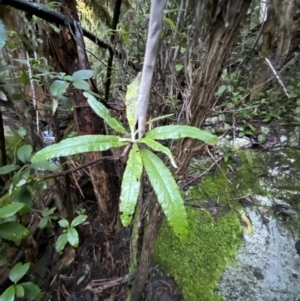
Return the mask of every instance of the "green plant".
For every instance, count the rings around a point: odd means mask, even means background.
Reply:
[[[0,236],[1,240],[2,238],[13,241],[19,241],[29,235],[29,232],[26,227],[17,221],[16,214],[26,205],[23,203],[11,203],[0,208]]]
[[[43,295],[40,289],[36,284],[32,282],[28,282],[18,283],[21,278],[26,274],[30,267],[30,263],[27,263],[23,264],[19,262],[11,269],[9,274],[9,278],[14,284],[10,285],[1,295],[0,297],[0,301],[11,301],[15,300],[15,297],[23,298],[24,297],[30,298],[34,299],[39,298]]]
[[[41,211],[42,217],[39,223],[39,227],[42,229],[47,227],[52,226],[52,221],[54,221],[58,219],[58,217],[54,212],[56,209],[56,207],[50,209],[49,208],[45,208],[42,212]]]
[[[65,139],[59,143],[48,146],[37,153],[31,158],[33,163],[43,160],[47,160],[53,157],[68,156],[84,152],[104,151],[110,148],[126,146],[131,147],[127,164],[123,177],[120,197],[121,201],[120,207],[121,215],[121,219],[124,226],[128,226],[131,222],[136,205],[140,189],[142,171],[144,169],[157,196],[158,201],[163,209],[169,223],[177,236],[184,240],[187,236],[188,223],[183,200],[174,178],[169,170],[158,156],[153,151],[160,152],[168,156],[172,165],[176,168],[176,164],[171,151],[156,140],[175,139],[188,137],[198,139],[208,143],[217,143],[217,137],[209,133],[190,126],[170,125],[155,128],[147,132],[143,138],[136,139],[136,132],[135,128],[138,93],[140,83],[138,77],[128,87],[125,101],[127,106],[126,111],[126,115],[130,130],[130,132],[126,131],[122,124],[110,116],[108,109],[98,101],[91,93],[85,92],[83,93],[92,109],[114,130],[118,133],[124,134],[123,136],[111,135],[89,135]],[[67,85],[60,82],[53,91],[58,96],[66,89]],[[64,235],[59,242],[59,251],[67,243],[67,235]],[[69,227],[69,223],[63,222],[63,227]],[[83,84],[79,87],[85,88]],[[81,74],[86,74],[83,70]]]
[[[56,242],[56,248],[57,252],[61,252],[64,248],[68,241],[73,247],[78,247],[79,241],[79,236],[77,231],[75,227],[81,224],[86,220],[87,216],[85,215],[80,215],[76,217],[75,217],[71,223],[71,225],[68,221],[64,219],[59,220],[59,225],[64,228],[63,233],[58,238]]]

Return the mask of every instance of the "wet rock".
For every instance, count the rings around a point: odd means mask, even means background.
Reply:
[[[295,245],[296,250],[299,256],[300,256],[300,240],[298,240]]]
[[[254,231],[252,235],[244,234],[245,243],[238,252],[237,257],[237,264],[227,268],[221,279],[219,287],[219,293],[223,296],[226,301],[260,301],[271,301],[276,300],[285,301],[298,300],[300,297],[300,287],[299,283],[300,273],[300,260],[295,251],[292,235],[283,222],[278,221],[267,208],[274,202],[266,197],[257,196],[255,200],[259,201],[261,206],[259,210],[247,209],[247,214],[251,220]]]
[[[251,148],[252,146],[251,140],[249,138],[245,137],[241,138],[236,138],[232,141],[231,142],[234,147],[234,148],[239,149]]]
[[[265,159],[267,172],[264,177],[259,178],[260,187],[266,192],[265,196],[260,195],[252,196],[255,206],[243,208],[251,222],[253,229],[253,234],[244,233],[244,243],[237,253],[236,264],[227,267],[220,280],[218,292],[226,301],[289,301],[293,300],[300,301],[300,287],[299,283],[300,275],[300,241],[295,242],[295,237],[299,237],[300,233],[299,223],[300,195],[299,185],[300,177],[300,152],[296,150],[287,150],[279,152],[266,154]]]
[[[288,137],[284,135],[283,134],[280,138],[280,143],[284,145],[287,145],[288,139]]]

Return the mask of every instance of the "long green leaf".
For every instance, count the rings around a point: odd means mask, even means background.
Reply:
[[[218,142],[218,138],[214,135],[211,134],[207,132],[194,127],[183,125],[170,125],[166,126],[163,126],[155,128],[146,133],[146,138],[162,140],[167,139],[193,138],[196,139],[203,141],[206,143],[209,143],[214,144]]]
[[[140,188],[140,180],[142,172],[143,167],[139,150],[136,144],[134,144],[130,152],[123,178],[122,183],[121,194],[120,198],[121,202],[120,205],[121,219],[122,223],[125,227],[129,225],[132,219],[133,214],[135,209]]]
[[[9,173],[15,170],[20,168],[20,166],[12,164],[10,165],[6,165],[1,167],[0,170],[0,175]]]
[[[110,148],[116,147],[120,147],[126,145],[126,143],[120,142],[118,136],[110,135],[86,135],[73,138],[69,138],[61,141],[61,142],[49,146],[36,153],[31,160],[33,162],[41,161],[49,159],[53,157],[68,156],[85,152],[91,152],[104,151]]]
[[[92,95],[86,92],[83,93],[87,99],[89,104],[94,111],[99,117],[103,118],[108,125],[117,132],[124,134],[126,133],[126,131],[122,125],[122,124],[117,121],[116,119],[111,117],[109,111],[104,105],[97,101],[95,97]]]
[[[171,152],[168,148],[164,146],[160,143],[154,140],[147,138],[142,138],[137,140],[137,142],[139,142],[143,143],[147,145],[155,151],[158,151],[163,153],[168,156],[172,165],[176,168],[177,168],[177,166],[175,162],[174,158]]]
[[[130,127],[131,132],[133,133],[134,131],[135,121],[135,117],[137,109],[138,103],[138,98],[139,90],[141,79],[141,73],[139,73],[135,79],[133,81],[127,88],[127,92],[125,97],[126,105],[126,114],[128,123]]]
[[[183,200],[181,196],[177,185],[171,173],[161,160],[160,158],[150,151],[145,149],[140,149],[141,156],[145,169],[158,200],[166,216],[169,223],[173,229],[175,233],[181,240],[185,240],[187,237],[188,226],[186,210],[185,209]]]
[[[0,218],[5,218],[13,215],[23,208],[26,205],[23,203],[14,203],[7,205],[2,208],[0,208]]]

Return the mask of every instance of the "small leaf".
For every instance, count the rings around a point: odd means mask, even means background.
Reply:
[[[155,118],[151,119],[145,123],[147,124],[160,120],[168,118],[173,116],[175,114],[166,114],[168,115],[159,116]]]
[[[111,117],[109,111],[104,105],[97,101],[95,97],[92,95],[86,92],[83,93],[83,94],[87,99],[89,104],[93,110],[99,117],[103,118],[108,125],[117,132],[120,133],[124,134],[127,132],[126,131],[122,125],[122,124],[117,121],[116,119]]]
[[[127,92],[125,97],[126,107],[126,115],[127,119],[131,132],[134,132],[135,123],[136,119],[136,115],[138,104],[138,99],[139,89],[141,81],[141,74],[140,72],[130,85],[127,86]]]
[[[139,150],[136,144],[133,144],[132,148],[130,152],[125,171],[123,176],[122,183],[120,200],[121,200],[120,206],[121,218],[122,223],[125,227],[129,225],[131,221],[136,205],[140,189],[140,180],[143,168],[141,157]]]
[[[75,72],[74,72],[72,76],[72,77],[74,81],[77,80],[83,80],[90,79],[93,75],[93,71],[91,70],[80,70]]]
[[[81,224],[87,219],[87,215],[80,215],[76,217],[75,217],[72,222],[71,225],[73,227],[77,226],[77,225]]]
[[[69,227],[69,222],[65,219],[61,219],[63,220],[59,220],[59,222],[58,222],[61,227],[65,227],[65,228]]]
[[[59,34],[60,33],[60,29],[56,26],[50,23],[49,24],[49,25],[55,32]]]
[[[258,140],[259,142],[263,142],[267,139],[266,138],[264,135],[260,134],[258,136]]]
[[[46,161],[47,160],[43,161],[39,161],[31,164],[30,167],[30,168],[44,170],[52,171],[56,171],[61,168],[60,167],[52,162],[50,161]]]
[[[73,82],[73,86],[78,89],[85,90],[90,90],[90,87],[88,83],[84,80],[77,80]]]
[[[175,70],[178,71],[182,70],[184,66],[182,65],[184,64],[176,64],[175,66]]]
[[[171,28],[171,29],[179,35],[182,35],[179,31],[177,27],[173,21],[169,18],[165,17],[163,17],[164,22],[166,22]]]
[[[67,242],[68,242],[68,238],[66,233],[63,233],[63,234],[59,236],[56,242],[56,243],[55,247],[57,252],[60,253],[64,248]]]
[[[158,151],[163,153],[169,157],[171,164],[175,167],[173,168],[177,168],[177,166],[174,159],[172,154],[170,150],[169,149],[158,142],[154,140],[147,138],[140,138],[142,139],[138,139],[137,142],[141,142],[147,145],[155,151]]]
[[[12,285],[8,287],[3,293],[0,297],[0,301],[14,301],[15,297],[15,287],[16,286]]]
[[[58,102],[56,98],[53,98],[51,102],[52,117],[53,116],[54,116],[55,113],[58,107]]]
[[[23,203],[13,203],[1,208],[0,209],[0,218],[5,218],[13,215],[23,208],[25,204]]]
[[[20,203],[24,204],[24,207],[18,212],[22,215],[28,213],[32,207],[33,201],[32,195],[29,191],[27,185],[23,185],[18,189],[15,190],[11,197],[11,200],[16,203]]]
[[[28,236],[30,233],[26,227],[25,227],[21,224],[17,222],[6,222],[1,224],[0,225],[0,237],[2,237],[2,238],[14,241],[19,241]]]
[[[46,208],[47,210],[47,216],[51,215],[55,212],[57,208],[55,207],[54,207],[50,209]]]
[[[251,152],[248,150],[246,150],[245,153],[246,158],[250,167],[253,167],[253,158]]]
[[[67,232],[67,238],[69,243],[74,247],[78,247],[79,242],[79,238],[77,230],[73,227],[70,227]]]
[[[9,277],[12,282],[16,283],[26,274],[30,267],[30,263],[25,263],[24,265],[20,262],[18,262],[11,270],[9,274]]]
[[[227,86],[225,85],[221,85],[218,89],[217,93],[215,94],[218,96],[222,95],[224,91],[225,92],[227,90]]]
[[[200,140],[206,142],[204,143],[209,143],[214,144],[218,142],[218,138],[214,135],[211,134],[207,132],[194,127],[182,125],[170,125],[166,126],[161,126],[147,132],[145,137],[147,138],[160,140],[169,139],[192,138]]]
[[[20,187],[24,185],[25,183],[26,185],[27,180],[25,179],[20,179],[20,180],[16,185],[16,187]]]
[[[252,234],[253,232],[253,230],[251,222],[244,212],[240,217],[242,226],[243,226],[243,228],[247,234]]]
[[[47,226],[48,220],[46,217],[45,217],[41,218],[41,219],[39,223],[39,228],[43,229],[44,228]]]
[[[108,135],[86,135],[73,138],[70,138],[63,140],[59,143],[51,145],[43,149],[35,154],[32,158],[32,162],[47,160],[54,157],[64,156],[68,156],[85,152],[92,152],[103,151],[113,147],[120,147],[126,145],[126,143],[120,142],[118,136]]]
[[[21,286],[23,285],[17,284],[15,287],[15,292],[16,296],[21,298],[24,297],[25,293],[25,291],[23,287]]]
[[[18,158],[24,163],[29,162],[31,158],[32,150],[33,150],[31,145],[26,145],[22,146],[22,147],[18,149],[17,154]]]
[[[19,167],[21,166],[12,164],[10,165],[6,165],[0,168],[0,175],[7,174],[15,170],[21,168]]]
[[[140,150],[142,160],[147,174],[153,188],[157,196],[157,199],[161,206],[165,214],[170,225],[177,236],[182,240],[186,240],[187,238],[188,224],[186,211],[184,206],[184,202],[181,196],[177,185],[171,173],[161,160],[160,158],[150,151],[145,149]]]
[[[25,291],[25,296],[28,298],[33,299],[37,299],[41,298],[43,294],[42,293],[41,289],[35,283],[31,282],[23,282],[21,284]]]
[[[70,84],[68,82],[60,80],[55,80],[50,86],[50,91],[53,97],[58,98],[60,98],[67,90]]]

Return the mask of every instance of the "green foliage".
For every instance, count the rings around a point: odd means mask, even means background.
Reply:
[[[30,162],[30,161],[32,154],[32,150],[33,150],[31,145],[23,145],[22,147],[18,149],[17,154],[18,157],[20,161],[22,161],[24,163]]]
[[[158,200],[168,220],[168,221],[176,235],[182,240],[186,240],[187,236],[187,231],[188,227],[186,213],[183,200],[180,193],[179,189],[171,173],[161,160],[160,158],[150,151],[145,149],[141,149],[141,156],[145,169]]]
[[[176,168],[177,168],[177,166],[174,159],[172,154],[169,148],[168,148],[164,146],[158,142],[154,140],[147,138],[141,138],[136,141],[145,144],[153,150],[159,152],[161,152],[168,156],[172,165]]]
[[[122,222],[124,226],[128,226],[131,222],[132,218],[134,212],[140,189],[140,181],[143,168],[140,152],[137,145],[133,143],[133,146],[130,152],[125,171],[123,177],[120,200],[121,200],[120,206],[121,218]]]
[[[92,95],[86,92],[83,93],[87,99],[89,104],[94,111],[99,116],[104,119],[107,124],[118,133],[126,134],[126,130],[124,128],[121,123],[119,123],[116,119],[111,117],[109,113],[109,111],[104,105],[97,101],[95,97]]]
[[[58,238],[56,242],[56,250],[57,252],[61,252],[65,247],[68,241],[73,247],[78,247],[79,243],[79,236],[77,231],[75,227],[85,222],[85,221],[87,217],[86,215],[78,215],[78,216],[74,218],[70,225],[68,221],[64,219],[63,219],[58,222],[61,227],[64,228],[63,233]]]
[[[1,294],[0,299],[0,301],[4,301],[15,300],[15,297],[23,298],[24,297],[35,299],[42,297],[42,293],[40,289],[37,285],[32,282],[17,283],[24,277],[24,276],[28,271],[30,267],[30,263],[27,263],[23,264],[19,262],[11,269],[9,275],[9,279],[15,283],[11,285]]]
[[[110,148],[116,147],[120,147],[126,145],[124,142],[121,142],[119,136],[107,135],[87,135],[71,138],[66,139],[56,144],[53,144],[43,149],[37,153],[32,157],[32,162],[35,162],[61,156],[68,156],[85,152],[91,152],[104,151]]]
[[[190,137],[209,143],[216,143],[218,139],[213,135],[207,132],[188,126],[183,126],[171,125],[157,128],[147,132],[145,138],[135,140],[135,117],[138,99],[139,78],[136,78],[128,89],[126,97],[128,123],[130,127],[131,139],[126,137],[124,138],[113,135],[89,135],[66,139],[56,144],[51,145],[41,150],[32,157],[32,162],[36,162],[60,156],[68,156],[84,152],[103,151],[113,147],[118,147],[132,144],[128,162],[123,179],[122,185],[120,211],[122,212],[121,217],[122,223],[126,226],[130,224],[139,193],[140,187],[140,179],[143,165],[160,203],[170,224],[178,237],[183,240],[187,238],[187,220],[183,201],[176,183],[168,168],[163,163],[160,158],[150,151],[141,147],[140,144],[145,144],[154,150],[166,154],[170,159],[174,167],[176,167],[175,161],[169,149],[154,140],[175,139]],[[94,111],[102,118],[116,131],[122,133],[126,133],[126,131],[118,121],[110,117],[108,110],[101,104],[89,93],[83,93]],[[67,230],[58,238],[56,245],[57,252],[60,252],[65,246],[67,242],[74,246],[78,246],[78,234],[73,225],[70,226],[66,220],[62,220],[58,223]],[[74,81],[74,73],[72,78]]]
[[[20,168],[20,166],[19,165],[11,164],[10,165],[6,165],[1,167],[0,170],[0,175],[8,174],[9,173]]]
[[[183,125],[167,125],[169,126],[165,126],[154,128],[154,129],[147,132],[145,136],[146,138],[162,140],[168,139],[172,139],[191,138],[198,139],[205,142],[205,143],[209,143],[214,144],[218,142],[218,138],[215,136],[207,132],[194,127]]]
[[[11,216],[12,215],[13,215],[22,209],[25,205],[24,203],[14,203],[7,205],[2,208],[0,208],[0,218],[6,218]]]
[[[134,137],[135,128],[137,110],[138,104],[138,96],[141,79],[141,73],[138,74],[138,75],[133,81],[127,88],[127,91],[125,99],[126,105],[126,115],[128,123],[130,128],[132,140]]]
[[[28,229],[25,226],[18,222],[14,221],[10,221],[8,222],[4,222],[0,224],[0,238],[3,238],[9,240],[18,242],[22,240],[23,238],[27,237],[30,233]]]
[[[42,217],[39,223],[39,227],[42,229],[47,227],[52,226],[52,221],[54,221],[58,219],[58,216],[54,214],[54,212],[56,209],[55,207],[50,209],[49,208],[45,208],[42,212],[41,211]]]

